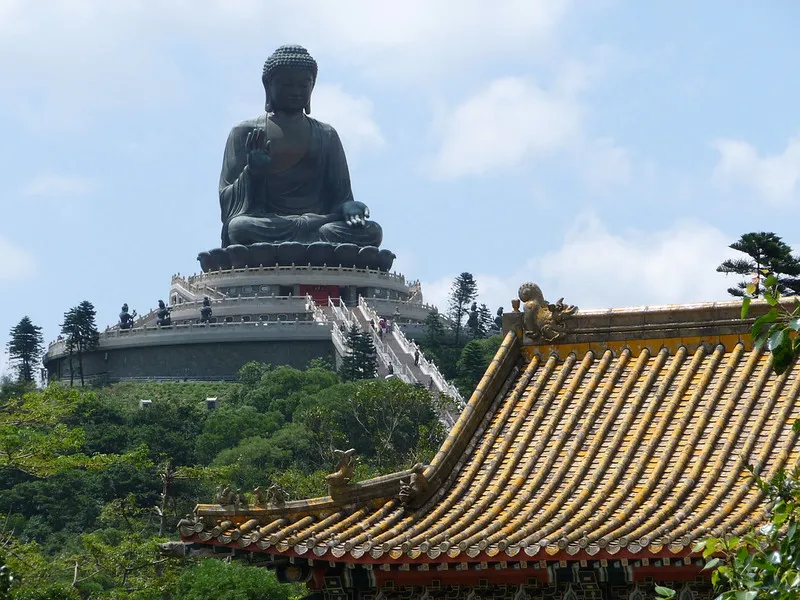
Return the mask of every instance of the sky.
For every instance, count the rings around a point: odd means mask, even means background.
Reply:
[[[348,156],[355,198],[366,203],[384,231],[384,246],[397,253],[396,270],[422,282],[424,299],[444,308],[452,279],[463,271],[474,274],[482,303],[508,309],[521,282],[536,281],[550,300],[561,298],[584,309],[724,300],[734,280],[714,271],[733,252],[726,247],[746,231],[773,231],[800,250],[800,82],[798,78],[800,3],[795,1],[577,0],[356,0],[285,2],[262,0],[0,0],[0,333],[3,337],[24,314],[43,327],[46,341],[56,337],[64,312],[86,298],[96,304],[100,329],[115,322],[123,301],[142,314],[167,297],[172,273],[198,273],[197,252],[219,246],[220,221],[217,186],[225,140],[232,125],[263,112],[262,63],[277,46],[293,42],[307,47],[320,66],[311,115],[337,128]]]

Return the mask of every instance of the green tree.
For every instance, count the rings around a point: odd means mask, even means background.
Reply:
[[[265,373],[262,377],[258,385],[246,392],[243,399],[245,404],[252,405],[262,413],[280,412],[286,420],[290,421],[298,406],[302,406],[307,399],[321,390],[328,388],[337,384],[341,381],[337,374],[327,369],[319,368],[309,368],[303,371],[287,366],[279,366]]]
[[[250,361],[242,366],[238,371],[237,375],[240,382],[242,382],[245,386],[250,387],[256,386],[261,380],[265,373],[269,372],[271,366],[267,364],[254,361]]]
[[[352,381],[375,378],[377,374],[377,354],[370,333],[360,331],[357,326],[353,325],[347,335],[346,341],[349,353],[343,359],[340,374],[344,381]]]
[[[287,600],[291,597],[300,597],[299,587],[278,583],[274,573],[263,568],[254,568],[233,562],[229,563],[211,559],[207,559],[183,572],[177,586],[176,600],[208,600],[212,598],[216,600]]]
[[[454,281],[451,287],[449,299],[449,315],[453,321],[454,333],[455,338],[454,343],[458,347],[462,330],[464,317],[467,313],[467,307],[476,299],[478,292],[477,284],[472,274],[467,272],[462,272]]]
[[[212,465],[216,467],[233,467],[233,479],[244,489],[251,489],[258,485],[263,486],[276,479],[276,475],[291,469],[302,470],[307,473],[314,467],[325,466],[318,460],[315,450],[313,433],[302,423],[291,423],[268,437],[257,435],[242,439],[235,447],[223,450],[218,454]]]
[[[481,329],[484,338],[494,327],[494,319],[488,306],[483,302],[478,308],[478,317]]]
[[[480,306],[474,301],[471,306],[467,320],[467,329],[470,335],[474,339],[478,339],[485,338],[494,326],[494,320],[486,304],[480,304]]]
[[[791,366],[800,354],[800,338],[797,333],[800,329],[800,302],[795,302],[793,308],[788,308],[785,303],[781,301],[781,286],[779,280],[774,274],[769,273],[763,281],[763,297],[771,307],[769,311],[755,320],[751,330],[751,337],[755,348],[760,349],[766,344],[772,355],[772,366],[777,374],[782,374]],[[748,317],[751,300],[750,295],[744,297],[741,310],[741,319]],[[746,289],[747,294],[753,294],[756,283],[750,283]]]
[[[20,397],[13,397],[0,404],[0,447],[4,448],[0,456],[0,471],[16,471],[35,477],[43,477],[74,468],[102,468],[121,458],[113,455],[94,454],[90,456],[82,453],[85,435],[81,428],[68,426],[64,421],[75,412],[81,397],[74,391],[61,389],[56,386],[50,386],[42,390],[30,392]],[[146,463],[142,449],[124,458],[142,464]]]
[[[67,311],[64,316],[64,321],[61,326],[61,331],[66,339],[66,346],[69,354],[70,372],[70,386],[74,384],[74,376],[72,364],[73,353],[77,352],[81,385],[85,385],[83,365],[83,356],[85,352],[95,349],[99,342],[99,333],[96,326],[96,310],[91,302],[84,300],[76,306]]]
[[[436,310],[432,310],[425,319],[424,328],[426,344],[433,346],[437,346],[442,343],[445,333],[444,325],[440,314]]]
[[[779,291],[784,294],[800,292],[800,260],[792,255],[792,249],[778,236],[771,232],[751,232],[743,235],[728,247],[748,255],[747,259],[727,259],[717,267],[717,271],[726,274],[736,274],[748,278],[727,290],[732,295],[738,297],[759,297],[763,291],[763,279],[770,273],[777,278]]]
[[[253,406],[246,405],[238,407],[224,407],[216,411],[214,417],[206,420],[200,435],[195,438],[196,458],[202,464],[208,464],[223,450],[237,446],[243,439],[254,436],[269,437],[285,424],[284,417],[279,411],[260,412]]]
[[[439,405],[428,390],[409,385],[397,379],[372,379],[341,384],[317,394],[317,403],[305,410],[299,417],[313,435],[320,459],[329,462],[334,448],[354,447],[361,458],[368,461],[381,471],[397,470],[418,461],[429,460],[432,456],[423,455],[422,449],[436,448],[443,439],[444,431],[438,420]]]
[[[484,350],[479,342],[475,341],[471,341],[465,346],[457,363],[458,369],[458,377],[457,382],[461,392],[467,396],[473,391],[475,387],[482,377],[487,365]]]
[[[10,339],[6,346],[10,362],[17,372],[17,379],[21,382],[33,382],[35,377],[35,367],[42,355],[44,343],[40,327],[35,325],[28,316],[24,316],[10,331]]]

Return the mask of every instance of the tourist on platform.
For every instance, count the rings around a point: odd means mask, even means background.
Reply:
[[[414,354],[414,362],[415,366],[419,366],[419,363],[420,353],[418,348],[416,348]]]

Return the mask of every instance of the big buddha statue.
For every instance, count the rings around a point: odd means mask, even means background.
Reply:
[[[262,78],[266,96],[265,113],[236,125],[230,132],[225,149],[219,187],[222,224],[222,247],[263,243],[279,244],[283,242],[346,244],[378,247],[382,240],[382,228],[370,219],[366,204],[354,200],[346,158],[339,136],[333,127],[310,117],[312,92],[317,78],[318,65],[305,48],[295,45],[285,45],[277,49],[265,62]]]

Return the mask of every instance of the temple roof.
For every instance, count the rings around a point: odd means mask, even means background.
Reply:
[[[195,513],[202,521],[180,527],[185,540],[284,555],[343,562],[402,563],[631,558],[690,556],[693,541],[711,535],[740,534],[765,520],[762,494],[748,482],[746,464],[755,465],[766,476],[798,463],[800,444],[791,424],[800,417],[800,368],[796,365],[779,377],[771,370],[770,355],[751,348],[747,323],[738,319],[738,302],[578,313],[568,334],[546,344],[523,335],[521,312],[505,315],[508,332],[497,355],[432,463],[409,485],[410,471],[330,490],[333,496],[264,507],[199,505]]]

